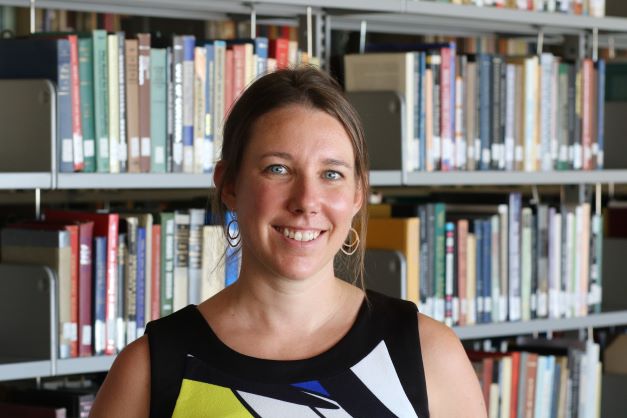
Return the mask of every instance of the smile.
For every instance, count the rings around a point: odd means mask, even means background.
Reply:
[[[284,237],[297,241],[303,242],[312,241],[316,239],[324,231],[316,230],[298,230],[292,229],[285,227],[274,227],[278,232],[284,235]]]

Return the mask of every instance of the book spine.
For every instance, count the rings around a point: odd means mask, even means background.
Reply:
[[[503,142],[501,130],[501,109],[504,104],[501,103],[501,92],[503,87],[501,81],[501,75],[503,64],[501,56],[493,56],[491,64],[491,92],[490,102],[492,115],[491,122],[491,127],[490,166],[493,170],[503,169],[499,166],[502,159],[503,147]]]
[[[479,168],[482,170],[487,170],[490,168],[491,156],[491,116],[492,114],[490,106],[491,89],[491,76],[492,68],[490,55],[480,55],[479,60],[479,120],[480,154],[480,161]]]
[[[442,203],[436,203],[434,208],[435,210],[435,249],[434,253],[435,261],[434,267],[435,281],[434,287],[435,291],[435,319],[444,322],[445,316],[445,276],[446,266],[445,262],[446,246],[445,223],[445,205]]]
[[[256,58],[256,72],[255,77],[258,77],[267,73],[268,67],[267,63],[268,59],[268,39],[265,37],[258,37],[254,39],[255,45],[254,49]]]
[[[603,216],[597,213],[592,216],[592,237],[591,250],[592,258],[590,272],[590,283],[588,301],[588,308],[589,312],[597,313],[601,313],[602,291],[602,266],[603,244]]]
[[[524,207],[521,212],[521,293],[521,320],[530,320],[531,316],[532,270],[532,230],[533,226],[532,221],[532,213],[530,208]]]
[[[600,170],[604,169],[604,138],[605,98],[606,70],[606,65],[605,60],[599,59],[597,62],[597,124],[597,154],[596,168]]]
[[[583,61],[579,61],[575,64],[574,85],[574,120],[573,131],[572,162],[572,169],[579,170],[583,168],[583,140],[582,136],[583,98],[584,94],[583,89]]]
[[[136,289],[136,334],[133,338],[138,338],[143,335],[146,321],[145,312],[145,300],[147,279],[146,274],[146,251],[147,247],[146,236],[146,227],[137,227],[137,266]]]
[[[524,171],[535,171],[537,154],[536,145],[535,134],[537,126],[537,85],[538,61],[537,57],[525,58],[525,82],[524,95],[525,99],[524,114]]]
[[[73,143],[72,147],[73,161],[73,167],[74,171],[82,171],[84,167],[83,136],[82,130],[81,109],[80,77],[78,43],[78,37],[75,35],[68,35],[68,39],[70,47],[70,67],[71,89],[72,121],[72,137]]]
[[[426,135],[426,121],[427,123],[426,107],[427,103],[426,98],[426,84],[427,82],[425,73],[426,71],[426,55],[424,51],[418,52],[418,67],[417,92],[416,101],[418,105],[418,154],[419,158],[418,163],[418,169],[424,171],[427,169],[426,164],[427,158]]]
[[[172,172],[183,172],[183,118],[183,102],[184,98],[183,89],[183,60],[184,56],[183,49],[183,36],[175,36],[173,42],[173,88],[174,92],[173,113],[173,159]]]
[[[81,107],[80,111],[81,119],[81,124],[83,136],[84,172],[94,172],[96,169],[95,146],[94,105],[94,77],[93,54],[93,42],[91,38],[78,38],[78,45],[79,60],[80,98]]]
[[[442,149],[441,130],[441,93],[442,83],[440,66],[441,68],[441,57],[438,52],[431,55],[431,65],[433,81],[432,97],[432,133],[433,131],[431,149],[433,165],[433,170],[441,170]]]
[[[146,320],[155,320],[160,317],[161,305],[161,291],[160,287],[161,283],[161,240],[162,242],[161,233],[161,225],[157,224],[152,226],[152,243],[151,241],[152,249],[152,274],[150,282],[151,290],[151,317]]]
[[[187,35],[183,37],[183,61],[182,68],[183,72],[182,85],[183,91],[182,95],[183,105],[182,121],[183,127],[183,173],[194,173],[194,78],[194,58],[195,37]]]
[[[119,296],[116,302],[116,349],[119,353],[123,349],[126,343],[126,319],[128,316],[126,311],[127,305],[126,301],[127,275],[127,261],[128,257],[127,238],[127,233],[120,233],[118,236],[118,278],[117,283],[119,291]]]
[[[493,308],[491,291],[492,287],[492,266],[490,260],[492,253],[492,240],[491,223],[489,219],[487,219],[482,221],[483,227],[483,239],[482,260],[481,258],[483,276],[481,279],[483,283],[484,312],[483,319],[484,324],[492,322],[492,310]]]
[[[553,169],[553,165],[551,149],[551,125],[553,117],[551,94],[553,82],[552,76],[553,60],[553,55],[549,53],[543,53],[540,58],[540,92],[539,103],[540,107],[539,114],[540,118],[539,122],[540,142],[540,153],[541,169],[544,171],[549,171]]]
[[[118,36],[110,33],[107,37],[108,44],[107,48],[108,54],[108,78],[109,82],[108,91],[109,121],[109,169],[110,173],[120,173],[120,159],[118,153],[120,146],[119,134],[120,130],[119,97],[119,83]]]
[[[456,88],[451,83],[451,52],[450,48],[442,48],[440,51],[441,56],[440,77],[441,82],[440,95],[440,127],[441,145],[441,171],[450,171],[452,168],[452,158],[453,150],[451,126],[451,112],[455,109],[451,105],[450,101],[451,93],[451,89]]]
[[[592,108],[593,64],[591,59],[586,59],[583,61],[582,74],[582,147],[583,154],[582,169],[586,170],[590,170],[592,166]]]
[[[509,264],[509,321],[516,321],[521,319],[521,267],[520,258],[521,252],[520,248],[521,242],[521,213],[522,197],[520,193],[511,193],[509,197],[509,250],[508,254]]]
[[[568,64],[560,62],[558,72],[558,111],[557,115],[558,119],[558,156],[556,169],[560,170],[564,170],[568,169],[568,110],[569,106],[568,99]]]
[[[151,139],[150,134],[151,126],[150,117],[151,113],[150,104],[151,104],[150,91],[151,78],[150,71],[150,34],[140,34],[137,35],[138,41],[138,82],[139,86],[138,90],[139,98],[139,126],[140,148],[140,164],[141,172],[151,172]]]
[[[207,80],[206,76],[207,72],[207,59],[205,47],[195,47],[194,72],[194,97],[193,148],[193,173],[203,173],[204,160],[207,158],[204,155],[205,144],[204,139],[205,129],[204,125],[205,121],[205,109],[206,101],[205,97]]]
[[[125,41],[126,75],[126,97],[127,101],[126,105],[127,121],[128,143],[128,172],[135,173],[141,172],[140,155],[139,110],[139,90],[138,43],[137,39],[127,39]]]
[[[119,166],[120,172],[128,172],[128,141],[127,132],[126,91],[126,83],[125,70],[126,66],[125,59],[125,32],[116,32],[117,39],[118,71],[118,95],[119,117],[119,150],[118,148]]]
[[[120,291],[117,287],[117,241],[119,216],[116,214],[111,214],[108,216],[107,257],[107,276],[106,287],[107,291],[106,302],[106,310],[107,328],[106,332],[107,338],[106,343],[105,354],[114,354],[115,350],[116,320],[116,305],[118,297]]]
[[[509,233],[508,229],[509,215],[509,209],[506,203],[498,206],[499,222],[499,263],[500,273],[499,271],[500,281],[499,314],[498,317],[500,322],[507,322],[509,306],[508,300],[509,290],[508,288],[509,284],[509,262],[508,258],[509,250]]]
[[[166,172],[173,172],[173,155],[174,133],[174,90],[173,67],[173,51],[172,47],[166,47],[166,91],[167,109],[166,107],[167,123],[166,150]]]
[[[94,272],[94,353],[98,355],[104,354],[106,346],[106,291],[107,269],[107,237],[101,236],[97,236],[94,240],[95,255]]]
[[[225,120],[234,102],[234,64],[233,49],[227,48],[225,52],[224,81],[224,110]]]
[[[189,239],[189,245],[188,249],[189,253],[188,292],[188,303],[196,304],[200,303],[201,287],[202,261],[203,248],[202,247],[202,231],[204,223],[205,213],[205,209],[189,209],[190,218]]]
[[[206,70],[205,81],[206,79],[204,98],[205,96],[204,119],[204,144],[202,152],[202,171],[205,173],[212,172],[214,165],[214,158],[215,154],[214,145],[214,121],[213,116],[214,110],[213,99],[214,101],[215,71],[215,62],[214,47],[212,43],[205,46]]]
[[[65,344],[69,344],[69,357],[78,357],[79,350],[78,331],[79,309],[79,264],[80,260],[79,247],[79,233],[77,225],[66,225],[65,228],[69,235],[70,259],[69,292],[68,296],[63,294],[63,277],[60,278],[60,289],[59,297],[61,304],[69,302],[69,307],[65,307],[61,306],[59,310],[61,325],[62,337],[61,341]],[[59,271],[59,275],[63,274]]]
[[[73,149],[74,145],[73,136],[73,118],[71,68],[71,48],[68,39],[59,39],[57,42],[57,113],[57,130],[59,142],[60,156],[59,160],[61,165],[59,167],[61,172],[74,172],[74,162]]]
[[[501,287],[500,269],[501,265],[500,252],[500,218],[498,214],[494,214],[488,221],[490,224],[491,239],[490,246],[490,273],[491,286],[490,293],[492,318],[492,322],[500,322],[501,302],[500,298],[501,292],[500,285]]]
[[[548,290],[549,294],[548,299],[549,317],[554,318],[558,318],[562,315],[560,314],[561,272],[561,257],[562,227],[561,214],[557,213],[556,208],[549,208],[549,279]]]
[[[92,273],[93,223],[90,222],[86,223],[81,223],[79,229],[79,238],[80,242],[79,249],[79,289],[78,324],[79,356],[89,356],[93,355],[92,342]]]
[[[466,73],[466,63],[465,56],[461,56],[458,67],[460,72],[455,80],[455,99],[456,97],[455,108],[454,157],[454,163],[453,165],[456,170],[466,170],[466,165],[467,147],[464,130],[466,125],[464,121],[465,117],[464,104],[464,77]]]
[[[448,326],[453,326],[453,291],[454,281],[453,277],[454,273],[455,251],[455,224],[451,222],[446,222],[445,227],[445,231],[446,235],[445,240],[445,262],[446,266],[445,279],[445,302],[444,323]]]
[[[162,173],[166,172],[167,108],[167,81],[166,67],[167,63],[166,50],[153,48],[150,52],[150,67],[151,78],[150,83],[151,115],[150,119],[151,129],[151,170],[153,172]]]
[[[126,218],[127,226],[127,244],[128,254],[126,266],[126,287],[125,291],[126,295],[126,337],[127,345],[134,341],[137,333],[137,317],[138,313],[137,306],[137,285],[138,263],[138,227],[136,218]]]
[[[160,287],[161,291],[161,304],[160,311],[162,317],[169,315],[173,312],[174,273],[174,242],[175,230],[174,215],[171,213],[161,213],[161,219],[162,231],[161,240],[162,238],[161,246],[162,250],[161,273],[162,282]]]
[[[483,323],[485,318],[485,300],[484,293],[485,295],[484,286],[485,286],[483,268],[484,267],[483,260],[483,254],[484,246],[483,242],[484,238],[484,234],[483,221],[480,219],[473,219],[473,227],[476,245],[475,250],[475,289],[476,311],[476,323]]]
[[[174,282],[173,305],[173,310],[178,311],[187,305],[188,301],[188,287],[189,251],[190,218],[188,213],[180,212],[175,212],[174,219],[175,224],[174,249]]]
[[[213,106],[214,140],[214,160],[219,159],[221,155],[222,141],[222,134],[224,114],[225,87],[224,83],[226,70],[225,66],[226,60],[226,45],[224,41],[214,41],[215,66],[214,81],[215,81]]]
[[[94,97],[96,149],[97,171],[101,173],[109,173],[109,116],[108,93],[108,76],[107,33],[103,30],[93,30],[93,43]]]
[[[419,278],[419,285],[420,289],[419,292],[420,310],[426,315],[433,316],[429,309],[429,302],[428,304],[429,296],[428,291],[429,287],[428,285],[430,278],[428,271],[428,257],[429,253],[428,249],[427,232],[427,227],[428,223],[427,218],[427,212],[426,205],[420,205],[418,209],[420,224],[419,238],[420,242],[419,269],[420,269]]]

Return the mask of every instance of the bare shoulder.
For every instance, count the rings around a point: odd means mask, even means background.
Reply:
[[[145,417],[149,416],[150,394],[150,362],[149,345],[147,336],[143,336],[128,346],[118,355],[98,393],[90,414],[91,418],[106,417]]]
[[[418,314],[418,323],[422,356],[425,373],[430,413],[433,418],[442,417],[462,416],[472,418],[486,418],[486,410],[482,394],[477,377],[459,339],[451,329],[443,324],[423,314]]]

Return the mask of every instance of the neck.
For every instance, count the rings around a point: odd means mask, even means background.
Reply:
[[[243,264],[242,270],[237,282],[232,285],[230,291],[232,296],[233,306],[250,326],[261,327],[269,332],[298,328],[305,332],[314,331],[323,326],[335,316],[348,296],[348,285],[335,278],[332,268],[317,275],[303,280],[290,279],[248,274]]]

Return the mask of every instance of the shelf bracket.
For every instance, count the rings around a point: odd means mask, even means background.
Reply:
[[[308,6],[307,9],[307,16],[306,20],[307,26],[307,54],[310,61],[313,57],[313,44],[312,21],[312,7]]]
[[[36,187],[35,192],[35,218],[38,220],[42,219],[41,218],[41,189]]]
[[[597,62],[598,60],[599,39],[598,41],[599,34],[599,31],[597,27],[594,27],[592,33],[592,56],[593,62]]]
[[[602,184],[600,183],[596,183],[595,186],[595,213],[596,215],[600,215],[602,210]]]
[[[536,53],[539,57],[541,55],[543,51],[544,37],[544,32],[542,28],[538,28],[538,29],[536,49]]]
[[[608,50],[609,58],[610,60],[614,60],[616,57],[615,39],[614,38],[613,36],[609,36],[608,41]]]

